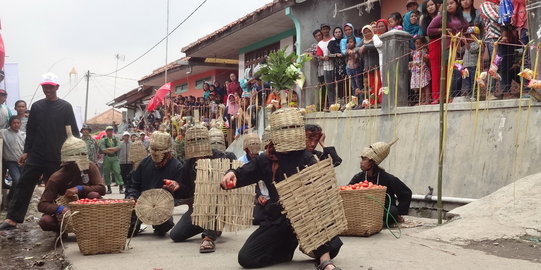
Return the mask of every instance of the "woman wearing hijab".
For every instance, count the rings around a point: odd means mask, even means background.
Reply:
[[[229,94],[227,100],[227,102],[224,114],[224,118],[228,121],[230,126],[230,130],[235,131],[237,126],[236,124],[238,111],[239,111],[239,107],[236,98],[234,94]],[[235,133],[231,134],[230,135],[235,135],[233,134]]]
[[[370,105],[381,104],[381,96],[378,92],[382,85],[381,80],[379,69],[379,54],[374,42],[380,43],[381,41],[378,36],[374,34],[374,31],[370,25],[367,25],[362,28],[363,37],[362,44],[360,49],[361,53],[361,59],[363,63],[364,67],[364,71],[368,79],[368,83],[370,94],[368,98]]]
[[[389,28],[389,24],[387,20],[385,19],[378,19],[380,20],[376,21],[376,27],[374,30],[377,35],[381,35],[387,32]]]
[[[417,35],[419,32],[420,27],[419,24],[419,19],[420,15],[419,11],[415,10],[414,11],[410,11],[405,14],[403,24],[404,31],[408,32],[412,37]],[[413,39],[411,39],[409,43],[410,43],[410,49],[414,50],[416,48],[415,47],[413,43]]]
[[[355,36],[355,30],[352,24],[350,23],[345,23],[343,27],[343,31],[344,35],[342,39],[340,41],[340,47],[342,55],[346,55],[347,43],[347,39],[350,37],[354,37],[356,41],[356,47],[360,47],[362,40],[360,37]]]

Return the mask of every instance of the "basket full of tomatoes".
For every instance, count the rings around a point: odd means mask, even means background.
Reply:
[[[364,236],[369,236],[380,232],[383,226],[383,217],[385,201],[386,187],[379,185],[373,183],[365,180],[364,182],[339,187],[340,194],[342,198],[346,217],[348,224],[348,230],[344,231],[341,235]]]
[[[101,254],[106,253],[117,253],[124,249],[128,233],[133,208],[135,201],[126,199],[81,199],[68,204],[72,214],[72,224],[80,251],[85,255]]]

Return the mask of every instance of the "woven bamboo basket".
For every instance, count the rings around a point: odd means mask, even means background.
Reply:
[[[145,158],[148,156],[148,153],[144,146],[143,142],[139,140],[137,140],[131,144],[128,155],[128,160],[134,164],[134,169],[138,167],[139,163]]]
[[[270,115],[271,137],[277,152],[285,152],[305,149],[306,145],[305,138],[304,122],[302,114],[296,109],[286,108],[288,109],[281,109],[276,111]]]
[[[262,150],[262,145],[261,140],[257,134],[255,133],[249,133],[244,135],[243,136],[243,149],[248,149],[252,153],[260,153],[258,152]]]
[[[225,144],[225,137],[223,131],[215,127],[214,127],[209,130],[209,139],[212,150],[213,148],[222,152],[225,152],[226,149]]]
[[[134,200],[126,200],[122,203],[100,204],[80,204],[70,203],[69,207],[73,214],[72,218],[73,226],[79,248],[83,255],[88,255],[108,253],[117,253],[124,249],[130,224],[131,216],[134,204]]]
[[[77,198],[72,198],[64,196],[59,196],[55,201],[56,205],[61,205],[67,207],[70,202],[77,200]],[[75,232],[73,230],[72,223],[70,218],[64,218],[63,224],[63,228],[62,228],[65,233],[71,233]],[[56,215],[56,216],[58,220],[59,224],[62,224],[62,215],[60,214],[61,215]]]
[[[186,138],[185,147],[185,155],[186,159],[200,157],[204,157],[211,156],[212,152],[209,139],[209,133],[207,128],[203,126],[199,125],[195,125],[187,130],[185,138]]]
[[[334,169],[331,159],[326,159],[315,164],[275,184],[277,190],[280,197],[279,201],[283,207],[286,215],[295,231],[296,236],[299,241],[301,251],[308,254],[341,233],[347,229],[347,222],[341,198],[338,191]]]
[[[152,189],[144,191],[138,199],[136,204],[135,211],[139,219],[144,223],[150,225],[158,225],[162,224],[166,221],[172,216],[174,208],[174,201],[173,197],[169,191],[160,188],[158,189]]]
[[[369,236],[380,232],[383,226],[383,217],[385,201],[386,188],[377,188],[379,189],[345,190],[339,192],[342,198],[349,230],[344,231],[341,235],[362,236]]]
[[[231,161],[227,159],[199,159],[196,166],[197,172],[192,218],[192,223],[204,228],[219,231],[225,231],[234,232],[252,227],[255,190],[254,185],[228,190],[221,189],[220,184],[222,178],[226,171],[239,167],[243,162],[235,160]]]

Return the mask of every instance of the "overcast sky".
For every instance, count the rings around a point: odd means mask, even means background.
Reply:
[[[125,57],[125,62],[119,61],[120,68],[142,54],[166,35],[166,14],[167,0],[0,0],[0,17],[7,58],[5,63],[18,63],[21,98],[29,103],[41,79],[41,75],[49,70],[59,76],[61,86],[58,95],[84,111],[85,80],[81,81],[77,87],[73,88],[88,70],[98,74],[106,74],[115,70],[117,52]],[[170,36],[168,63],[184,56],[180,53],[181,48],[200,38],[272,1],[270,0],[236,0],[232,1],[208,0],[189,20]],[[115,95],[120,95],[137,87],[137,81],[128,79],[138,79],[165,64],[165,41],[151,52],[132,65],[118,72],[118,77]],[[105,103],[113,99],[114,81],[114,77],[95,77],[90,80],[90,89],[88,119],[108,109]],[[170,31],[176,26],[204,0],[170,0]],[[44,97],[42,91],[38,88],[34,102]],[[69,73],[73,66],[79,74],[70,78]],[[68,94],[70,88],[74,89]]]

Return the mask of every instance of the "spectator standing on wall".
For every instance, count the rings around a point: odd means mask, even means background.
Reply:
[[[334,38],[330,34],[330,26],[327,24],[322,24],[320,28],[322,35],[322,40],[318,44],[317,50],[317,54],[318,58],[322,61],[323,65],[324,76],[326,87],[326,95],[328,98],[328,105],[336,103],[335,86],[335,78],[334,67],[332,62],[329,57],[328,43]]]
[[[315,63],[317,67],[317,73],[318,83],[324,87],[325,80],[324,79],[323,61],[317,56],[317,52],[318,44],[322,39],[323,37],[320,29],[317,29],[313,31],[313,36],[315,40],[315,44],[314,42],[306,51],[316,62]]]
[[[233,73],[231,73],[230,76],[230,80],[231,80],[227,86],[227,93],[228,97],[230,94],[235,94],[238,96],[240,96],[242,92],[242,90],[240,86],[240,83],[237,78],[237,75]]]
[[[337,82],[338,95],[336,98],[342,98],[346,95],[344,94],[346,90],[344,86],[343,80],[346,74],[346,64],[344,55],[341,50],[340,45],[343,38],[343,33],[342,28],[338,27],[334,27],[333,33],[334,39],[330,41],[328,45],[329,55],[333,63],[334,75],[335,79]]]
[[[420,20],[420,24],[419,22],[420,27],[418,35],[422,36],[426,36],[427,30],[428,27],[431,21],[437,16],[439,12],[440,6],[435,0],[425,0],[423,3],[421,11],[422,13]]]
[[[429,44],[429,55],[431,67],[431,78],[433,78],[432,83],[432,104],[439,104],[440,94],[440,82],[438,78],[440,78],[440,65],[446,66],[448,62],[441,63],[441,38],[443,31],[450,31],[453,33],[464,32],[467,30],[468,24],[462,14],[462,9],[458,1],[459,0],[449,0],[446,8],[448,13],[447,24],[448,29],[441,29],[442,25],[442,16],[440,15],[436,16],[431,22],[427,29],[427,33],[432,41]],[[456,91],[459,87],[455,84],[459,79],[455,80],[453,75],[453,81],[451,87],[451,91]]]

